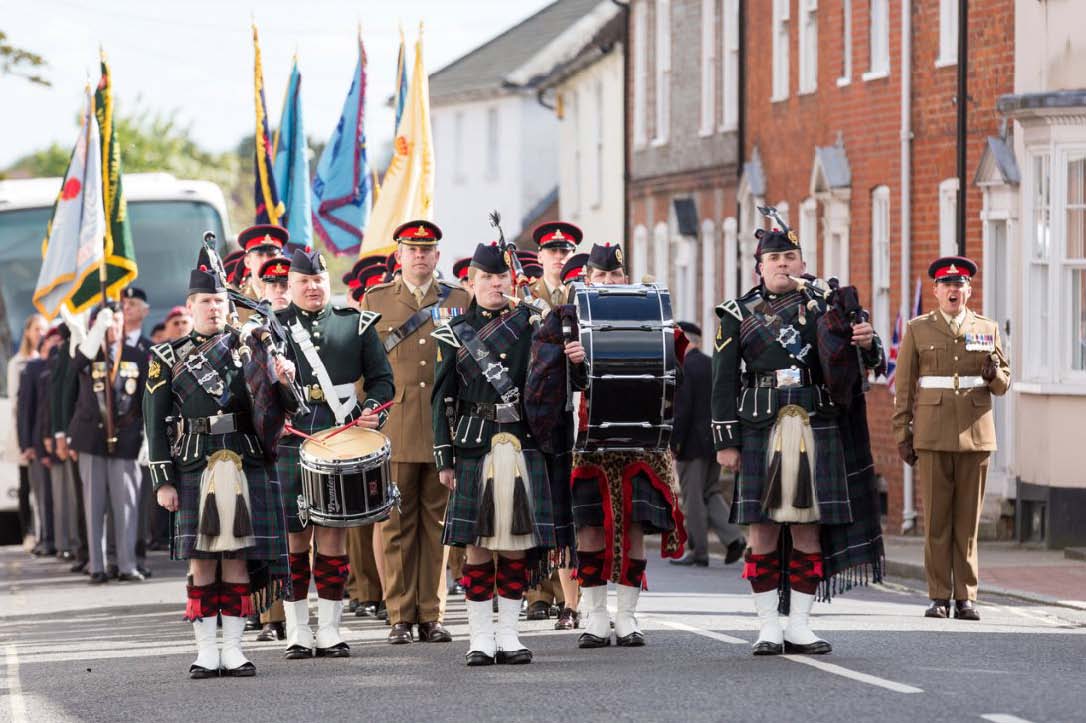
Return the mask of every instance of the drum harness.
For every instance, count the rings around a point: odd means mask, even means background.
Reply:
[[[328,373],[313,344],[309,332],[297,319],[289,327],[291,338],[301,351],[317,378],[324,402],[328,404],[334,416],[337,425],[342,425],[357,403],[357,399],[353,384],[333,385]]]

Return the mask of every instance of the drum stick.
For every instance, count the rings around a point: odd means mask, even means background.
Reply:
[[[356,425],[361,421],[362,416],[359,417],[322,438],[322,440],[327,440]],[[389,401],[373,409],[370,416],[374,416],[389,408],[394,404],[394,400],[389,400]]]
[[[310,435],[304,433],[289,425],[284,425],[284,430],[288,433],[302,438],[309,441],[312,441],[328,450],[333,451],[332,448],[327,445],[323,444],[322,440]]]

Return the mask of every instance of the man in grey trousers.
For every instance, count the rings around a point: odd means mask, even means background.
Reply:
[[[688,536],[688,551],[682,558],[670,560],[671,564],[708,566],[708,527],[712,528],[726,549],[725,564],[731,564],[740,558],[747,543],[739,527],[729,522],[729,510],[720,485],[720,466],[716,461],[711,431],[710,390],[712,381],[711,359],[700,351],[701,329],[695,324],[683,321],[678,324],[690,342],[683,365],[683,380],[677,391],[674,404],[674,425],[671,444],[677,463]]]

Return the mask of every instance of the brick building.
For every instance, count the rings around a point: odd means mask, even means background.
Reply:
[[[725,274],[736,247],[735,194],[738,163],[739,75],[739,0],[631,0],[628,6],[628,50],[626,54],[627,238],[632,274],[636,280],[649,273],[670,286],[675,317],[695,321],[711,329],[716,325],[712,307],[727,295],[735,294],[734,273]]]
[[[957,251],[955,216],[958,183],[956,167],[957,0],[913,0],[910,4],[885,0],[744,0],[745,54],[743,168],[738,190],[741,283],[753,282],[752,231],[762,221],[754,208],[761,204],[775,205],[800,237],[809,268],[820,277],[836,276],[858,287],[875,326],[889,348],[895,318],[900,310],[909,318],[916,281],[920,278],[923,309],[934,305],[925,271],[932,258]],[[996,99],[1012,90],[1014,58],[1013,0],[971,0],[969,7],[969,98],[967,131],[966,252],[982,266],[971,306],[985,314],[984,278],[989,271],[982,249],[981,192],[971,181],[990,136],[1000,136]],[[905,528],[924,504],[899,460],[890,430],[891,390],[877,382],[868,398],[875,462],[887,490],[889,532]],[[1001,510],[996,498],[988,513],[998,518]],[[995,491],[1006,489],[1002,481],[993,480]]]

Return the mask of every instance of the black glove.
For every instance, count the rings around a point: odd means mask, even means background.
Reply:
[[[982,364],[981,373],[982,378],[987,382],[991,382],[996,378],[998,371],[998,367],[995,359],[993,355],[988,355]]]
[[[898,448],[900,458],[908,465],[913,466],[916,464],[918,457],[910,441],[907,441],[899,443]]]

